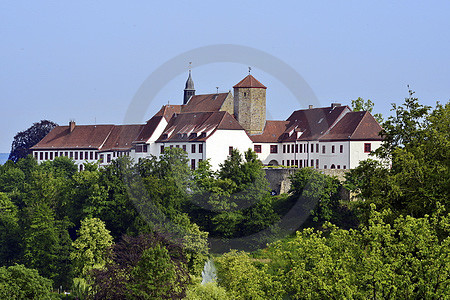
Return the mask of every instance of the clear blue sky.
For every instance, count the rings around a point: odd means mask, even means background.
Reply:
[[[13,136],[41,119],[49,119],[64,126],[72,118],[79,124],[121,124],[131,100],[145,79],[163,63],[184,52],[203,46],[218,44],[231,44],[249,46],[266,52],[282,60],[294,68],[309,84],[322,105],[329,105],[332,101],[350,105],[352,99],[359,97],[368,98],[375,102],[375,111],[388,116],[391,102],[402,103],[407,94],[408,83],[422,103],[432,105],[437,101],[444,103],[450,99],[450,1],[165,1],[42,1],[0,1],[0,108],[0,152],[9,152]],[[197,93],[215,92],[217,85],[221,91],[227,91],[247,74],[247,66],[235,63],[217,63],[195,68],[194,60],[193,76]],[[299,103],[281,82],[257,68],[253,68],[252,74],[267,86],[268,115],[270,119],[286,119],[293,110],[307,107],[308,103]],[[150,105],[146,115],[146,120],[162,105],[168,102],[180,104],[187,72],[167,83]]]

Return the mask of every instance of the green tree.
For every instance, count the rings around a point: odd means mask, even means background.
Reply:
[[[24,209],[24,226],[23,230],[24,248],[24,259],[26,266],[36,269],[45,277],[53,280],[57,286],[71,287],[72,279],[71,262],[69,257],[71,250],[71,240],[68,233],[69,224],[68,220],[56,220],[54,212],[46,202],[32,204]]]
[[[352,110],[355,111],[367,111],[371,113],[372,113],[374,105],[374,104],[370,99],[364,100],[363,98],[359,97],[355,100],[352,100]],[[381,124],[383,121],[383,119],[382,114],[378,113],[377,113],[373,115],[377,122]]]
[[[290,194],[291,192],[293,198],[297,201],[302,201],[306,209],[310,209],[314,219],[314,221],[325,221],[331,219],[335,210],[336,210],[339,205],[339,197],[338,193],[339,181],[335,178],[322,174],[311,168],[301,168],[290,177],[291,183]]]
[[[282,299],[283,295],[282,283],[274,278],[268,271],[268,266],[265,264],[258,263],[258,261],[250,258],[248,254],[244,252],[237,252],[233,250],[216,259],[217,265],[218,284],[226,289],[231,299]]]
[[[391,208],[396,214],[409,214],[415,216],[423,216],[436,210],[436,205],[439,201],[448,209],[450,209],[449,195],[450,177],[449,163],[450,159],[450,132],[450,104],[442,105],[438,104],[434,110],[419,104],[417,99],[412,97],[414,93],[410,92],[410,97],[406,99],[404,106],[394,106],[396,110],[396,115],[388,119],[384,124],[383,135],[385,139],[382,146],[374,152],[378,157],[378,162],[374,161],[361,162],[359,166],[347,175],[347,186],[359,195],[366,202],[359,204],[363,211],[368,211],[370,203],[374,203],[380,208]]]
[[[11,265],[18,260],[21,256],[22,251],[20,235],[20,231],[18,213],[18,208],[12,202],[5,193],[0,193],[0,265],[7,266]]]
[[[117,243],[113,247],[109,257],[108,261],[103,269],[93,269],[93,276],[94,281],[93,288],[95,299],[125,299],[129,298],[148,299],[179,299],[184,297],[189,278],[186,266],[186,259],[183,253],[183,249],[181,245],[168,240],[157,234],[152,233],[150,234],[143,234],[136,237],[125,236]]]
[[[421,218],[405,217],[401,216],[388,224],[385,220],[391,217],[391,211],[376,212],[373,204],[368,224],[359,229],[344,230],[328,223],[325,232],[315,231],[310,228],[297,233],[295,238],[274,243],[268,249],[269,270],[279,273],[279,278],[284,282],[285,294],[295,298],[306,298],[321,299],[328,298],[365,299],[369,298],[376,299],[380,298],[405,299],[415,298],[426,299],[444,299],[450,296],[448,286],[450,282],[450,248],[449,227],[450,215],[444,212],[441,205],[433,215]]]
[[[81,228],[77,231],[78,237],[72,244],[74,249],[70,256],[74,263],[75,272],[78,276],[87,277],[91,269],[104,267],[106,263],[107,251],[113,243],[111,234],[106,228],[104,223],[99,218],[85,218],[81,223]]]
[[[37,270],[27,268],[22,265],[15,265],[8,267],[0,267],[0,299],[7,299],[11,300],[28,299],[42,300],[49,299],[59,299],[56,297],[51,294],[52,285],[52,281],[41,276],[39,274]]]

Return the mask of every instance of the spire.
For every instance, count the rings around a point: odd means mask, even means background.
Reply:
[[[192,62],[190,62],[189,65],[189,73],[188,78],[185,85],[184,94],[183,104],[187,104],[190,98],[195,95],[195,92],[194,83],[192,79],[191,72],[191,66]]]
[[[189,75],[185,85],[185,90],[195,90],[194,85],[194,83],[191,76],[191,70],[189,70]]]

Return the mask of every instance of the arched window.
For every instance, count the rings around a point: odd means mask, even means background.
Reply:
[[[330,168],[333,169],[335,169],[335,165],[333,163]]]
[[[276,160],[272,160],[267,164],[270,166],[278,166],[279,165],[277,161]]]

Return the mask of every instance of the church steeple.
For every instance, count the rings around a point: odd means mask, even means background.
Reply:
[[[185,85],[184,93],[184,97],[183,104],[187,104],[191,96],[195,95],[195,92],[194,83],[191,76],[191,69],[189,69],[189,75]]]

